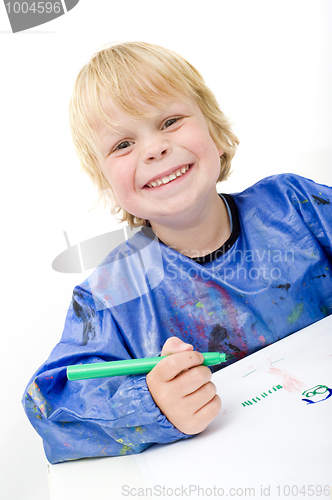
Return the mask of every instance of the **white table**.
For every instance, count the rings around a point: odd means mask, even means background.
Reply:
[[[332,315],[214,374],[213,379],[223,403],[221,413],[205,431],[194,438],[166,445],[155,445],[139,455],[93,459],[87,459],[48,466],[51,500],[75,500],[139,498],[219,498],[223,497],[309,499],[332,500],[332,395],[332,336]],[[301,393],[321,385],[315,396],[307,397]]]

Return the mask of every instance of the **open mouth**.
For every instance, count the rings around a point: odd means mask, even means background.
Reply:
[[[186,174],[191,167],[192,165],[190,164],[186,166],[184,166],[176,170],[169,175],[161,178],[160,179],[156,179],[145,186],[145,187],[152,188],[160,187],[161,186],[173,182],[179,178]]]

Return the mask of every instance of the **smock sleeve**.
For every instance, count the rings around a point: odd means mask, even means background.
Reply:
[[[291,203],[300,214],[310,231],[319,242],[328,258],[332,263],[332,188],[328,186],[316,183],[311,180],[292,174],[285,174],[279,177],[289,186],[289,195]]]
[[[160,411],[154,402],[147,386],[145,376],[114,377],[77,381],[67,381],[66,366],[77,364],[111,361],[131,358],[129,351],[130,347],[126,346],[118,327],[109,310],[96,311],[91,294],[78,286],[74,291],[73,298],[67,314],[62,340],[54,349],[49,358],[37,371],[28,385],[23,397],[23,405],[30,422],[42,438],[47,459],[53,464],[59,462],[87,457],[112,456],[138,453],[155,443],[166,443],[189,437],[174,427]]]

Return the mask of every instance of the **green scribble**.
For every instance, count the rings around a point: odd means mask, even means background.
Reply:
[[[292,311],[288,316],[287,319],[288,324],[292,325],[293,324],[297,322],[303,313],[304,311],[304,307],[303,303],[300,303],[296,305]]]
[[[256,371],[258,370],[254,370],[250,372],[242,377],[243,378],[247,376]]]
[[[250,400],[249,400],[242,402],[242,406],[244,407],[253,405],[253,401],[254,403],[258,403],[258,401],[261,401],[260,397],[256,396],[253,398]],[[271,388],[275,391],[277,391],[277,389],[281,389],[284,387],[279,384],[276,385]],[[261,395],[260,393],[261,398],[265,398],[269,395],[265,392],[264,391]],[[272,394],[274,393],[270,390],[268,390],[268,393]]]
[[[205,306],[200,302],[199,301],[196,305],[196,307],[198,307],[202,308]]]
[[[328,391],[329,390],[328,386],[324,385],[318,385],[308,390],[306,390],[301,394],[307,397],[312,397],[318,394],[321,395]]]

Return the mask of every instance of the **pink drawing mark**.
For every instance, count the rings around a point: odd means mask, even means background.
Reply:
[[[222,403],[222,404],[221,408],[220,413],[224,419],[227,415],[228,417],[228,409],[226,405],[227,404]]]
[[[286,371],[287,370],[276,368],[271,366],[267,372],[278,376],[281,378],[283,387],[286,391],[290,392],[294,392],[301,391],[304,386],[304,384]]]

